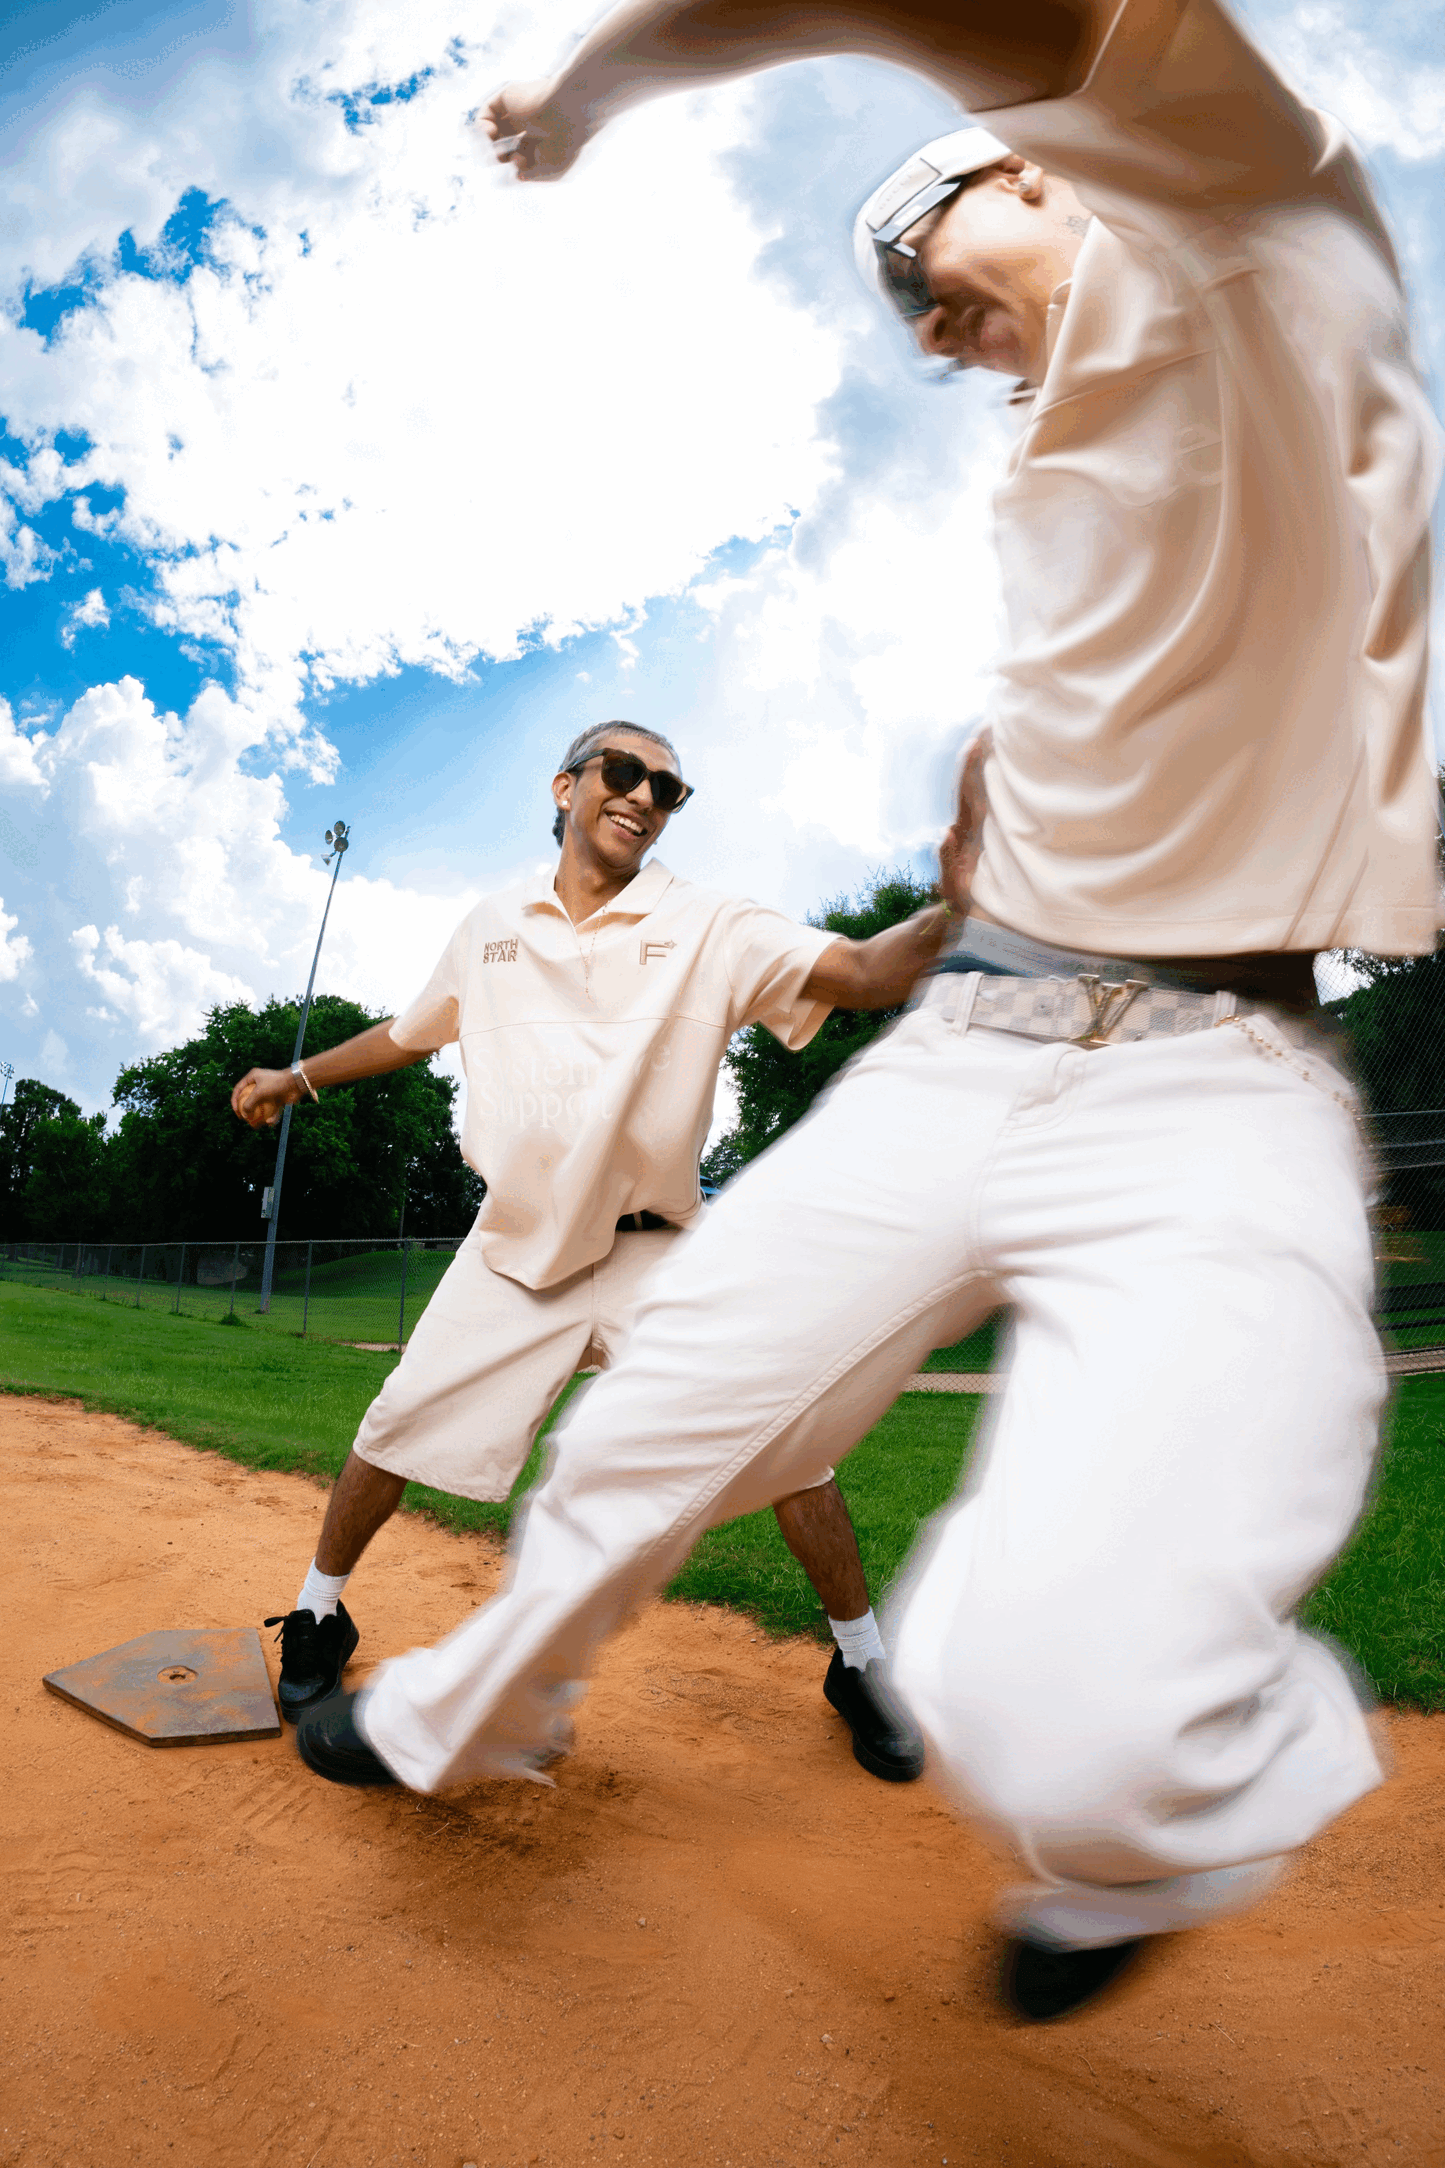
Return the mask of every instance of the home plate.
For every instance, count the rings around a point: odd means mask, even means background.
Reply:
[[[117,1729],[152,1746],[279,1737],[281,1729],[256,1628],[154,1631],[45,1676],[43,1682],[52,1692]]]

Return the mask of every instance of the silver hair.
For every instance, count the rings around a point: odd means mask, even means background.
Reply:
[[[570,772],[606,744],[610,733],[621,732],[644,739],[663,747],[681,767],[680,757],[671,741],[663,734],[648,727],[620,719],[613,719],[589,727],[576,736],[558,763],[557,773]],[[553,839],[560,847],[565,833],[565,813],[559,806],[553,824]]]

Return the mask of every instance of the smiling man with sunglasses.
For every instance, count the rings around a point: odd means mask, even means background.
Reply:
[[[667,739],[631,723],[609,722],[584,732],[565,753],[553,782],[557,871],[487,897],[462,921],[425,989],[401,1016],[286,1071],[250,1070],[231,1095],[235,1112],[256,1128],[316,1091],[405,1066],[459,1040],[468,1089],[461,1150],[489,1185],[480,1214],[364,1422],[330,1499],[315,1558],[282,1629],[281,1711],[293,1721],[334,1693],[360,1637],[340,1598],[349,1576],[412,1480],[477,1500],[506,1499],[559,1392],[579,1367],[613,1359],[645,1278],[702,1211],[698,1175],[721,1059],[733,1032],[760,1020],[789,1048],[805,1046],[834,1006],[868,1010],[899,1003],[941,945],[944,913],[932,910],[861,943],[799,925],[778,912],[679,880],[647,853],[692,794]],[[922,1772],[922,1743],[887,1691],[883,1652],[848,1511],[829,1469],[774,1502],[780,1530],[820,1597],[838,1643],[823,1689],[852,1732],[855,1757],[876,1776],[906,1782]]]

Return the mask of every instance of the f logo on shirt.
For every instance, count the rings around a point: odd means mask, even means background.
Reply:
[[[655,958],[661,958],[665,960],[668,954],[676,945],[674,941],[651,942],[645,939],[640,944],[640,963],[643,967]]]

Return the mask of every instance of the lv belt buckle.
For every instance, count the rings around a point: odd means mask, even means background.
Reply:
[[[1077,977],[1090,1003],[1090,1020],[1085,1030],[1069,1042],[1089,1049],[1107,1045],[1109,1035],[1117,1026],[1139,993],[1145,990],[1147,982],[1132,978],[1122,982],[1104,982],[1098,974],[1079,973]]]

